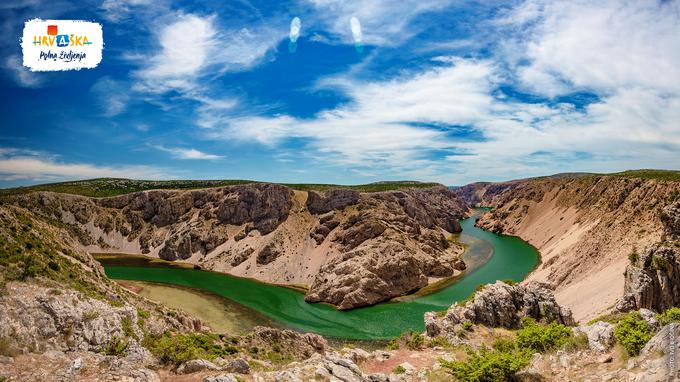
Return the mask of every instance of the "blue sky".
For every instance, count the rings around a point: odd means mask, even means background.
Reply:
[[[151,179],[249,179],[282,182],[362,183],[381,180],[414,179],[456,185],[479,180],[502,180],[570,171],[609,172],[635,168],[680,169],[680,1],[508,1],[405,0],[343,1],[339,0],[251,1],[90,0],[86,1],[8,0],[0,4],[0,49],[0,187],[105,176]],[[31,72],[21,66],[20,37],[25,20],[34,19],[83,19],[103,23],[105,45],[103,62],[95,69],[64,72]],[[291,22],[296,16],[302,22],[296,43],[291,43]]]

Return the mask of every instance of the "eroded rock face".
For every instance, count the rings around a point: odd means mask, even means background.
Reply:
[[[252,333],[242,338],[242,343],[248,344],[248,347],[261,347],[270,348],[274,345],[278,346],[282,352],[298,360],[306,359],[317,353],[324,353],[328,348],[328,343],[322,336],[311,333],[302,333],[291,330],[284,330],[259,326],[254,328]]]
[[[680,201],[678,201],[673,204],[666,206],[662,211],[660,217],[665,229],[666,233],[670,240],[680,240]]]
[[[678,263],[678,249],[661,245],[648,248],[640,255],[638,260],[627,266],[625,273],[624,296],[617,305],[617,310],[622,311],[634,310],[645,308],[657,311],[662,311],[670,307],[680,304],[680,263]]]
[[[609,350],[615,343],[614,332],[614,325],[606,322],[599,321],[591,325],[584,325],[574,328],[573,330],[575,334],[580,333],[584,334],[587,338],[590,349],[597,352],[604,352]]]
[[[432,337],[441,333],[454,332],[457,326],[465,322],[485,325],[491,327],[519,328],[523,317],[529,317],[541,321],[550,322],[554,321],[566,325],[574,325],[574,321],[570,310],[557,304],[552,292],[545,283],[531,282],[525,285],[509,285],[499,280],[494,284],[490,284],[475,294],[474,298],[463,306],[452,305],[443,318],[439,318],[429,313],[425,315],[427,334]]]
[[[351,205],[355,204],[359,201],[360,193],[354,190],[340,189],[335,189],[327,191],[323,194],[313,191],[309,191],[306,205],[308,210],[313,214],[323,214],[333,210],[339,210]]]
[[[444,232],[460,232],[459,220],[467,210],[446,187],[434,187],[429,189],[415,189],[362,195],[350,211],[343,214],[328,212],[320,218],[320,223],[311,235],[317,243],[330,239],[340,250],[340,254],[332,258],[321,267],[312,284],[306,300],[310,302],[328,302],[335,305],[340,309],[349,309],[361,306],[370,305],[413,292],[427,285],[430,277],[449,277],[464,269],[465,265],[460,259],[463,248],[447,240]]]

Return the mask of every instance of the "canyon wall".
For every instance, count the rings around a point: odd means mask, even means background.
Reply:
[[[541,252],[541,263],[527,279],[546,282],[552,285],[558,302],[572,309],[575,320],[586,321],[613,309],[624,292],[624,272],[629,262],[629,255],[641,251],[663,239],[665,233],[660,212],[680,196],[680,182],[629,177],[567,174],[561,176],[530,179],[496,184],[474,184],[455,191],[469,202],[493,207],[492,211],[478,220],[478,226],[495,232],[519,236],[536,247]]]
[[[9,198],[9,202],[60,222],[88,252],[141,253],[170,261],[182,260],[213,270],[274,283],[308,287],[307,301],[329,302],[343,309],[373,304],[416,291],[431,282],[458,274],[465,266],[461,260],[462,246],[450,240],[450,233],[461,231],[458,220],[467,214],[467,206],[458,200],[454,192],[443,186],[370,193],[364,193],[343,189],[329,190],[324,193],[297,191],[278,184],[258,183],[217,188],[194,190],[161,190],[140,192],[109,198],[95,198],[47,192],[30,193]]]

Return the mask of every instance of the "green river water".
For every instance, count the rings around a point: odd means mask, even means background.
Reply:
[[[198,270],[161,267],[119,266],[112,262],[103,262],[107,276],[113,279],[136,280],[172,284],[203,290],[229,299],[268,317],[280,325],[303,331],[317,333],[329,337],[358,340],[389,339],[409,330],[424,331],[423,316],[424,312],[446,310],[450,305],[471,295],[479,285],[507,279],[520,282],[537,264],[539,256],[535,248],[516,237],[494,234],[473,226],[479,209],[473,217],[461,221],[463,232],[458,239],[469,247],[464,256],[468,269],[465,274],[450,285],[429,295],[345,311],[340,311],[327,304],[312,304],[304,302],[304,295],[298,291],[214,272]]]

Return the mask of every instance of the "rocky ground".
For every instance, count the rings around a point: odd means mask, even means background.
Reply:
[[[463,247],[450,240],[451,233],[461,231],[458,221],[469,210],[444,186],[370,193],[339,189],[324,192],[296,191],[282,185],[257,183],[218,188],[179,191],[161,190],[140,192],[107,198],[99,198],[44,192],[5,197],[6,203],[19,206],[62,224],[83,249],[92,252],[142,253],[168,260],[183,260],[205,268],[274,283],[301,286],[310,289],[306,300],[327,302],[344,309],[373,304],[416,291],[432,282],[459,274],[466,266],[460,259]]]
[[[666,232],[664,209],[680,197],[680,181],[606,176],[564,174],[559,176],[523,180],[497,184],[473,184],[457,191],[462,199],[469,202],[495,207],[492,211],[479,219],[478,226],[492,231],[519,236],[536,247],[541,254],[541,264],[527,279],[549,283],[555,290],[557,301],[571,308],[577,321],[585,322],[612,309],[623,294],[625,278],[623,274],[629,262],[629,254],[640,251],[660,241]]]

